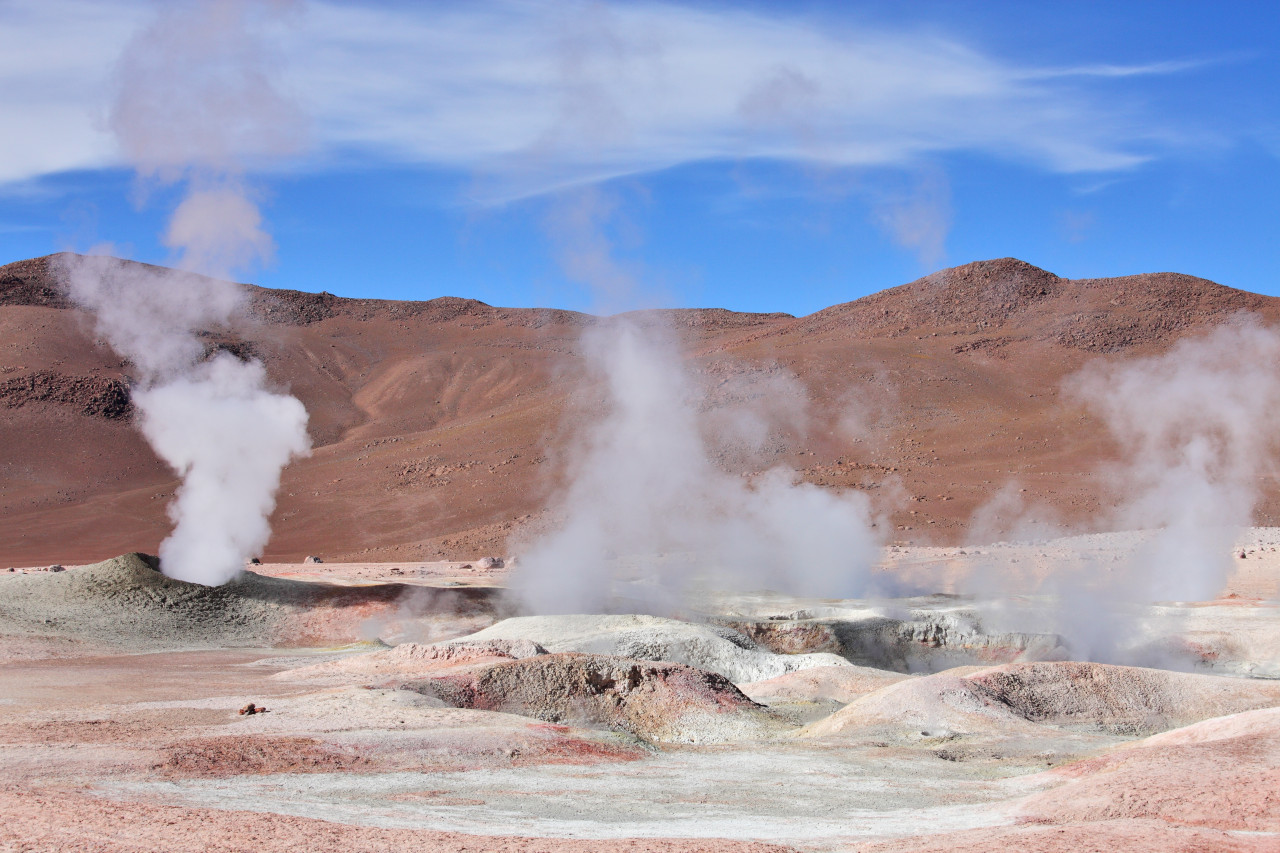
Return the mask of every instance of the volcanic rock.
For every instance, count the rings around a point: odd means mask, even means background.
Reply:
[[[71,376],[51,370],[42,370],[0,382],[0,407],[16,409],[35,404],[49,403],[67,406],[82,415],[110,420],[124,420],[132,416],[133,406],[128,385],[123,380],[93,376]]]

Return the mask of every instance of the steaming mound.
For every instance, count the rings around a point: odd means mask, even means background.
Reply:
[[[384,614],[402,605],[460,613],[481,611],[495,607],[492,590],[429,590],[430,600],[416,601],[425,593],[396,583],[364,587],[342,587],[261,576],[248,571],[226,585],[211,587],[172,579],[159,572],[157,558],[134,552],[96,564],[56,573],[44,573],[5,579],[0,618],[10,633],[40,636],[70,636],[138,651],[223,646],[346,642],[360,639],[360,625],[372,616]]]
[[[31,575],[8,581],[0,609],[6,623],[36,633],[74,635],[109,644],[120,644],[142,649],[188,645],[265,643],[271,640],[274,628],[289,610],[287,602],[300,596],[291,582],[246,575],[241,581],[213,588],[171,579],[160,573],[157,558],[133,552],[93,565],[54,574]]]
[[[473,672],[446,675],[406,686],[457,707],[513,713],[548,721],[593,725],[629,732],[650,741],[680,743],[717,743],[767,737],[783,730],[778,720],[746,697],[723,676],[680,664],[644,661],[615,656],[560,653],[495,664]]]
[[[1088,663],[1045,662],[1008,665],[975,671],[955,670],[895,684],[865,696],[808,730],[813,735],[829,735],[862,727],[892,725],[916,730],[958,733],[1033,731],[1038,724],[1113,734],[1148,734],[1230,713],[1280,704],[1280,683]]]
[[[1280,708],[1268,708],[1206,721],[1144,740],[1101,756],[1068,765],[1053,772],[1071,779],[1066,785],[1027,798],[1019,810],[1033,820],[1057,823],[1122,819],[1157,819],[1179,825],[1259,832],[1280,832]]]
[[[547,653],[542,647],[528,640],[488,640],[475,642],[459,641],[430,645],[404,643],[393,648],[293,669],[273,677],[284,680],[309,680],[394,679],[419,678],[444,671],[522,659]]]
[[[505,620],[463,639],[474,641],[494,639],[530,639],[552,652],[573,652],[679,663],[716,673],[737,684],[758,681],[814,666],[849,666],[848,662],[835,654],[778,655],[761,648],[740,633],[720,626],[695,624],[665,618],[637,615],[566,615],[522,617]]]

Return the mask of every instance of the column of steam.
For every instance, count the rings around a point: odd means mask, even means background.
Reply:
[[[511,584],[526,606],[537,612],[594,612],[614,607],[662,612],[677,610],[694,582],[710,581],[733,591],[765,588],[798,595],[850,597],[867,591],[879,544],[870,499],[854,490],[839,493],[801,482],[795,472],[780,465],[752,482],[718,468],[699,412],[705,395],[686,367],[676,331],[655,315],[642,320],[621,315],[603,318],[582,332],[581,347],[589,374],[604,392],[605,412],[594,412],[578,432],[566,457],[570,474],[555,507],[563,522],[527,546]],[[605,229],[614,208],[593,189],[577,194],[577,205],[557,221],[562,262],[569,276],[590,286],[600,302],[610,307],[637,301],[638,283],[615,258]],[[625,604],[615,600],[620,565],[609,554],[626,554],[643,564],[643,582],[627,584]],[[769,413],[741,411],[738,416],[768,423]],[[797,406],[807,406],[802,388],[789,388]],[[742,430],[763,443],[769,430]]]
[[[228,279],[233,272],[269,258],[273,248],[243,176],[246,163],[288,151],[298,139],[296,111],[270,87],[267,52],[253,30],[262,15],[279,12],[278,6],[209,1],[161,7],[155,20],[131,40],[117,68],[117,92],[109,121],[122,150],[142,180],[183,186],[184,193],[163,240],[177,255],[178,272],[127,264],[101,254],[67,260],[63,273],[71,298],[95,313],[97,330],[115,350],[132,362],[138,374],[133,396],[141,430],[155,452],[181,476],[182,483],[168,512],[176,527],[160,547],[162,571],[182,580],[214,585],[233,579],[270,538],[269,520],[284,465],[309,451],[306,410],[296,398],[268,390],[264,365],[219,353],[208,359],[197,332],[230,325],[240,311],[245,293]]]

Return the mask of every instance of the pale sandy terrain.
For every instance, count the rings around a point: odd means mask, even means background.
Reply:
[[[1219,601],[1153,607],[1144,630],[1204,644],[1223,636],[1214,656],[1172,658],[1191,672],[1073,663],[1042,654],[1053,647],[1037,634],[989,633],[984,599],[942,594],[895,600],[803,601],[764,594],[713,595],[676,619],[632,616],[525,619],[503,602],[506,568],[479,569],[479,562],[266,564],[240,582],[215,590],[167,581],[137,559],[55,572],[35,568],[0,574],[0,622],[6,661],[0,665],[0,849],[25,851],[282,850],[658,851],[1181,850],[1280,850],[1280,562],[1275,529],[1255,529],[1242,541],[1236,575]],[[957,583],[991,553],[1035,564],[1122,551],[1129,533],[1076,540],[965,549],[889,548],[885,567],[906,577],[926,566],[939,585]],[[238,714],[251,701],[266,713]]]

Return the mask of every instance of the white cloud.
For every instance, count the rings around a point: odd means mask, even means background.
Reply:
[[[114,161],[113,144],[104,122],[107,76],[113,62],[147,10],[91,0],[14,0],[0,4],[0,32],[5,33],[5,49],[0,52],[0,150],[0,182],[9,183],[73,169],[102,167]]]
[[[503,0],[487,3],[377,5],[312,1],[292,24],[267,34],[280,53],[282,86],[311,118],[314,146],[306,165],[320,168],[348,159],[363,163],[391,161],[463,170],[481,177],[479,192],[492,200],[706,159],[776,158],[849,166],[902,166],[950,151],[970,151],[1031,162],[1057,172],[1114,171],[1141,164],[1172,138],[1090,89],[1091,80],[1181,71],[1186,63],[1046,69],[1022,66],[933,34],[854,27],[777,13],[650,3],[542,3]],[[150,11],[146,5],[108,0],[12,0],[0,6],[0,24],[17,48],[0,55],[0,105],[7,131],[0,139],[0,183],[61,171],[114,165],[118,156],[100,121],[114,59]]]

